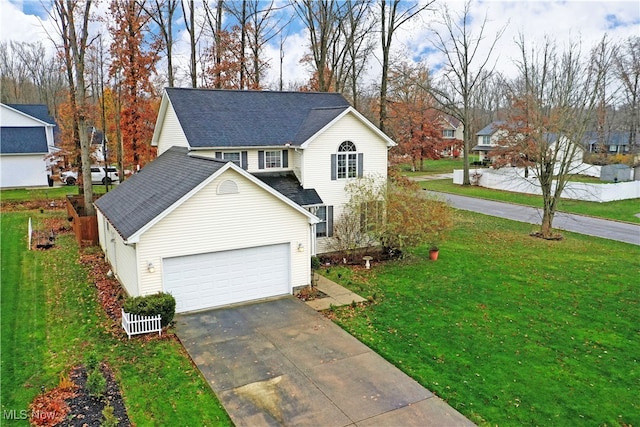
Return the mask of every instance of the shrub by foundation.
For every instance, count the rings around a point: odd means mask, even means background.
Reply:
[[[163,327],[171,323],[174,317],[176,304],[175,299],[171,294],[165,293],[152,294],[152,295],[137,297],[131,297],[126,299],[123,308],[125,312],[145,316],[154,316],[160,314],[161,316],[161,323]]]

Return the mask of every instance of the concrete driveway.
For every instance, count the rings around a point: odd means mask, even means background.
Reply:
[[[176,316],[177,335],[237,426],[285,425],[298,426],[463,426],[474,425],[451,407],[340,328],[294,297],[283,298],[227,308]]]

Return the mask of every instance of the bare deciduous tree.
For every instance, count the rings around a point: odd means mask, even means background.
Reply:
[[[629,111],[627,119],[625,120],[627,129],[629,134],[628,143],[631,150],[637,151],[637,143],[638,127],[640,123],[640,36],[635,36],[627,39],[617,50],[614,56],[614,60],[616,75],[622,84],[625,106]]]
[[[75,128],[79,139],[85,211],[85,215],[95,215],[95,209],[93,205],[93,192],[91,174],[90,143],[88,134],[89,116],[89,106],[87,102],[87,89],[85,79],[85,57],[90,43],[89,36],[89,25],[92,2],[88,0],[84,1],[78,0],[55,0],[51,16],[56,22],[58,34],[63,44],[62,49],[66,66],[71,97]]]
[[[471,2],[467,1],[461,14],[453,15],[446,6],[443,11],[441,17],[441,31],[434,31],[436,39],[433,46],[445,56],[445,69],[444,80],[440,85],[431,87],[432,93],[441,106],[446,112],[460,121],[464,127],[464,166],[463,185],[470,185],[469,172],[469,160],[473,135],[472,130],[472,100],[475,94],[483,84],[491,75],[495,66],[489,63],[496,44],[507,27],[500,28],[488,42],[489,49],[483,57],[480,49],[487,37],[486,32],[487,16],[485,16],[476,35],[471,30]]]
[[[317,81],[317,90],[323,92],[335,90],[334,74],[345,53],[345,45],[342,35],[341,26],[349,4],[340,2],[336,0],[297,0],[292,3],[297,14],[307,28],[309,34],[312,60]]]
[[[385,123],[388,117],[387,108],[387,89],[391,47],[395,32],[404,24],[418,15],[425,10],[431,7],[435,0],[431,0],[422,5],[414,4],[404,9],[400,5],[400,0],[392,0],[390,6],[386,0],[380,0],[380,14],[382,57],[382,76],[381,76],[379,108],[380,108],[379,119],[379,126],[380,130],[385,131]]]
[[[173,61],[172,62],[173,50],[173,25],[174,15],[178,5],[178,0],[152,0],[148,1],[142,0],[137,1],[157,26],[157,30],[159,34],[155,35],[162,41],[166,54],[167,66],[167,79],[169,87],[173,87],[175,83]]]
[[[189,38],[190,53],[189,72],[191,87],[196,88],[197,86],[197,57],[196,34],[195,9],[195,4],[194,0],[181,0],[181,5],[186,31],[188,32]]]

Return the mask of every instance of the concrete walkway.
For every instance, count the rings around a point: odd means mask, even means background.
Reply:
[[[327,310],[332,306],[338,307],[350,304],[353,302],[357,303],[366,301],[366,299],[356,294],[328,279],[323,276],[317,275],[318,279],[317,286],[318,290],[327,295],[327,297],[308,301],[305,303],[317,311]]]
[[[274,300],[196,313],[176,315],[176,333],[191,357],[237,426],[466,426],[475,425],[429,391],[329,320],[293,296]]]

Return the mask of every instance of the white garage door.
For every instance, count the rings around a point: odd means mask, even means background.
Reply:
[[[290,244],[283,244],[185,256],[164,259],[163,264],[164,289],[176,298],[176,312],[184,312],[220,306],[290,293]]]

